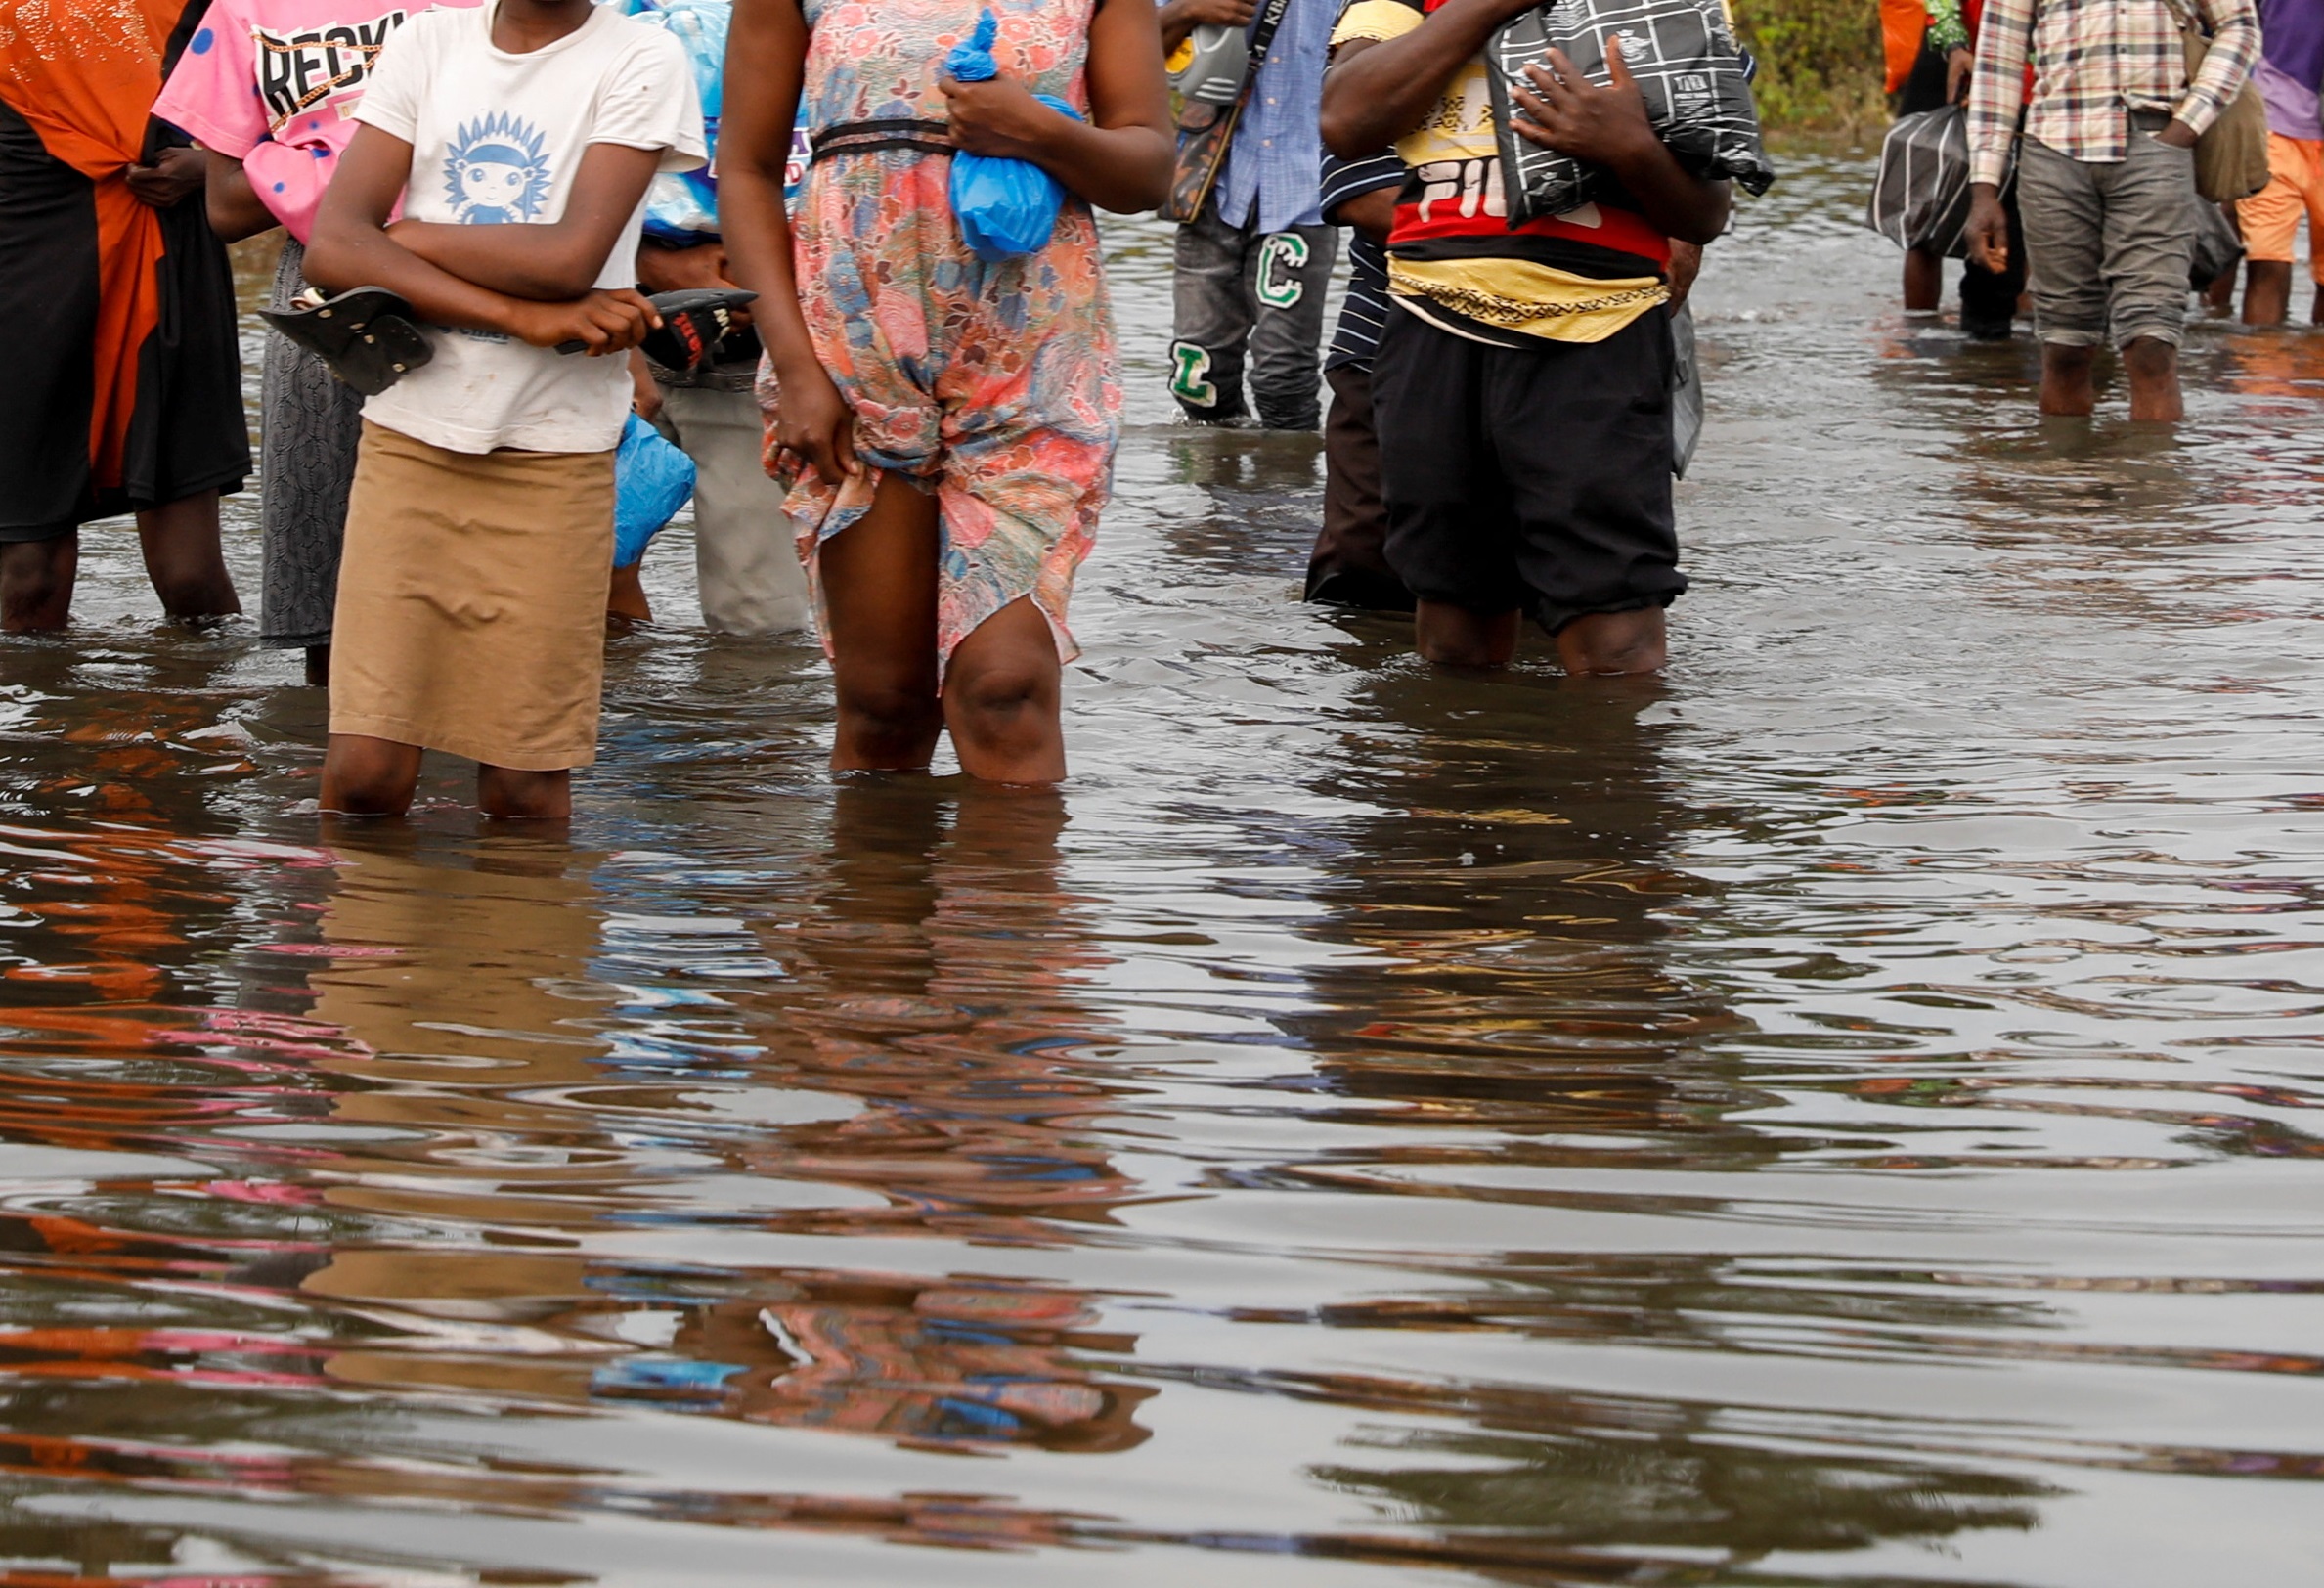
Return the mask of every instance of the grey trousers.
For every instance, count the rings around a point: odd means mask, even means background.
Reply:
[[[658,427],[696,463],[697,478],[694,500],[696,560],[701,606],[706,625],[714,631],[741,636],[767,636],[798,632],[811,626],[809,598],[790,522],[782,507],[784,493],[763,467],[764,427],[761,411],[753,392],[665,385]]]
[[[2169,118],[2141,113],[2132,117],[2126,160],[2106,163],[2078,160],[2028,137],[2022,141],[2017,191],[2028,253],[2039,338],[2048,343],[2090,348],[2110,339],[2119,347],[2146,336],[2176,345],[2182,338],[2196,213],[2192,152],[2162,143],[2153,135]]]
[[[1320,363],[1328,288],[1338,252],[1338,229],[1320,224],[1271,234],[1227,224],[1218,217],[1215,195],[1196,220],[1180,227],[1175,241],[1174,312],[1171,392],[1188,416],[1202,422],[1230,422],[1246,417],[1246,375],[1261,423],[1272,429],[1316,429],[1321,425]]]

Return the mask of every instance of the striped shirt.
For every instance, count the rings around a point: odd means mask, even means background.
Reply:
[[[1385,246],[1358,231],[1351,234],[1348,251],[1351,276],[1326,365],[1327,370],[1352,365],[1369,369],[1375,358],[1389,308],[1387,259]],[[1406,174],[1402,161],[1390,153],[1354,161],[1325,156],[1320,210],[1327,221],[1335,223],[1337,207],[1372,192],[1402,187]]]
[[[2094,163],[2116,163],[2127,157],[2130,111],[2165,111],[2199,133],[2208,128],[2243,84],[2259,53],[2260,36],[2253,0],[2178,0],[2207,23],[2214,41],[2194,83],[2186,78],[2181,35],[2172,6],[2165,0],[1990,0],[1984,9],[1968,113],[1973,181],[1998,184],[2005,172],[2023,103],[2026,135],[2072,158]],[[2029,55],[2035,74],[2029,98],[2023,79]]]

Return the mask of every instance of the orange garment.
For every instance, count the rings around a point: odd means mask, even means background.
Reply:
[[[94,181],[100,258],[100,307],[94,346],[95,387],[89,453],[96,486],[109,489],[122,484],[127,433],[136,403],[140,350],[158,323],[163,234],[155,212],[130,195],[126,170],[144,160],[151,109],[161,91],[164,48],[187,0],[0,0],[0,99],[36,131],[49,154]]]
[[[1929,18],[1922,0],[1880,0],[1879,11],[1885,68],[1885,92],[1894,95],[1903,89],[1921,51]]]
[[[2271,180],[2262,193],[2236,202],[2235,210],[2250,260],[2260,262],[2293,262],[2299,223],[2304,213],[2309,223],[2311,277],[2324,283],[2324,247],[2317,246],[2324,238],[2324,143],[2289,138],[2271,131],[2268,140]]]

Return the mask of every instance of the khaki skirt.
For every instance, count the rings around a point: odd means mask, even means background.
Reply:
[[[332,634],[330,730],[424,747],[517,771],[559,771],[594,761],[614,528],[614,454],[502,451],[480,456],[448,451],[366,421],[350,501]]]

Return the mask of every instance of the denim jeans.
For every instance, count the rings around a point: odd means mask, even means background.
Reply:
[[[1320,358],[1329,285],[1338,252],[1338,229],[1325,225],[1303,226],[1270,234],[1222,222],[1213,197],[1197,219],[1180,227],[1176,238],[1171,391],[1189,417],[1203,422],[1230,422],[1246,417],[1246,373],[1261,424],[1273,429],[1313,430],[1321,425]]]

